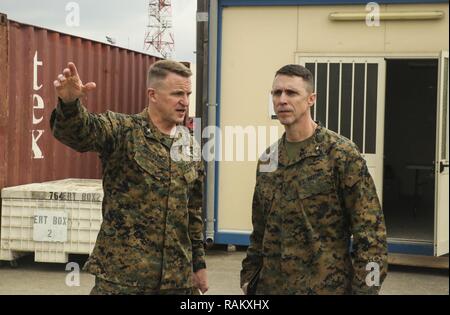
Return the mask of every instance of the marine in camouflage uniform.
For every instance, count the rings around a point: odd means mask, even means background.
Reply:
[[[93,294],[189,294],[193,292],[193,272],[206,268],[203,245],[202,200],[204,173],[202,162],[192,158],[176,161],[171,158],[171,149],[180,142],[160,132],[152,122],[146,109],[141,114],[129,115],[114,113],[109,111],[101,115],[89,113],[79,101],[65,104],[61,99],[52,114],[50,123],[55,138],[78,152],[94,151],[99,153],[102,162],[104,198],[102,206],[103,220],[97,239],[96,245],[85,266],[85,270],[95,275],[97,279]]]
[[[250,237],[250,243],[241,273],[241,287],[248,283],[260,269],[256,294],[377,294],[387,273],[387,245],[385,224],[375,186],[364,159],[353,142],[323,127],[319,123],[312,136],[302,142],[297,153],[292,156],[288,155],[286,133],[275,145],[268,149],[268,153],[259,161],[252,207],[253,232]],[[271,162],[276,160],[279,164],[273,172],[261,172],[259,168]],[[373,285],[377,269],[372,269],[370,263],[377,263],[379,267],[379,286]],[[353,235],[352,252],[350,248]]]

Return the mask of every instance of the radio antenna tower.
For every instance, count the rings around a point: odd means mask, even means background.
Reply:
[[[174,50],[174,38],[172,28],[172,13],[171,0],[149,0],[149,7],[148,11],[149,19],[149,23],[146,31],[144,45],[144,50],[159,53],[164,59],[169,59],[173,56]]]

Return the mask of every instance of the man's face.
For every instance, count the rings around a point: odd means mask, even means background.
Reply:
[[[186,78],[170,72],[167,77],[156,85],[156,87],[147,89],[151,102],[152,110],[164,121],[170,124],[182,124],[186,115],[188,114],[189,104],[189,97],[192,93],[191,82],[190,78]]]
[[[316,98],[316,94],[311,92],[301,77],[294,76],[278,75],[274,81],[272,91],[274,109],[281,124],[288,126],[295,124],[308,115],[310,115],[310,108],[315,102]]]

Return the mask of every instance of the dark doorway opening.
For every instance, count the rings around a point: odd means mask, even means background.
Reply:
[[[405,60],[386,60],[386,92],[385,115],[384,156],[383,200],[383,208],[386,220],[388,238],[411,240],[434,241],[435,181],[434,165],[436,148],[437,77],[438,73],[438,61],[426,59],[409,59]]]

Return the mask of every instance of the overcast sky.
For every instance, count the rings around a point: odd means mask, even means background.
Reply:
[[[75,1],[57,0],[0,0],[0,12],[7,14],[9,19],[25,23],[52,29],[62,32],[100,41],[106,43],[106,35],[117,40],[117,45],[139,51],[143,51],[145,33],[148,22],[148,0],[79,0]],[[172,59],[183,61],[195,62],[196,36],[196,0],[172,0],[173,27],[175,40],[175,54]],[[66,19],[70,12],[66,10],[66,5],[71,2],[77,3],[80,9],[80,21],[79,26],[72,27],[67,25]]]

